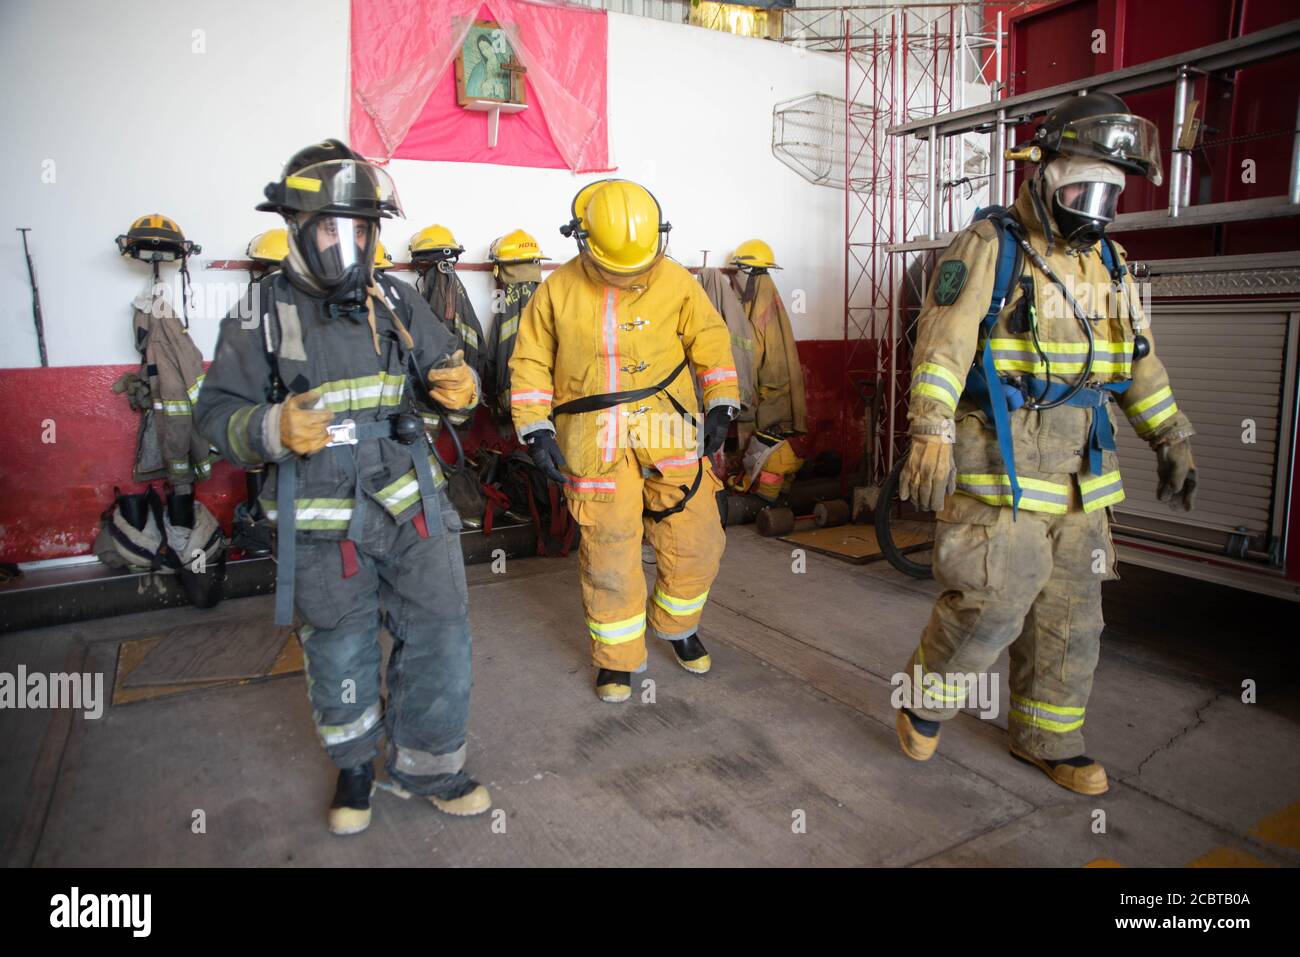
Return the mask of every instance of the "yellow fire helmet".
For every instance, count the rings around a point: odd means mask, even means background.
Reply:
[[[753,269],[779,269],[772,248],[764,241],[757,239],[751,239],[742,243],[736,248],[731,261],[733,265]]]
[[[572,220],[561,228],[562,235],[576,239],[580,250],[585,250],[600,268],[617,275],[635,275],[649,268],[664,253],[671,224],[664,221],[659,203],[645,187],[627,180],[607,179],[588,184],[577,193],[572,204]]]
[[[269,264],[278,264],[288,256],[288,245],[287,230],[283,228],[275,228],[261,233],[254,237],[250,242],[247,248],[247,256],[254,261]]]
[[[410,239],[409,252],[413,259],[433,257],[445,258],[449,254],[457,256],[464,252],[464,247],[457,242],[449,228],[434,223],[418,232]]]
[[[374,264],[374,269],[381,270],[392,267],[393,263],[382,241],[376,240],[376,244]]]
[[[529,233],[521,229],[516,229],[493,241],[488,254],[493,261],[506,263],[515,262],[533,262],[551,258],[544,255],[536,239]]]

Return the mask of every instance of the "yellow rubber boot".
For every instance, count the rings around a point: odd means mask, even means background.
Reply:
[[[686,638],[671,642],[678,662],[684,669],[694,674],[702,675],[708,673],[711,668],[711,658],[696,635],[691,635]]]
[[[611,670],[602,668],[598,672],[596,680],[596,692],[600,700],[611,703],[621,703],[627,701],[631,695],[631,681],[629,672]]]

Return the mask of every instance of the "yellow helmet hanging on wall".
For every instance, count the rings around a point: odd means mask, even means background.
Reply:
[[[247,256],[254,261],[269,264],[278,264],[288,256],[288,245],[287,230],[283,228],[276,228],[260,233],[251,240],[247,248]]]
[[[376,240],[376,245],[374,263],[374,268],[378,270],[386,269],[392,267],[393,263],[382,241]]]
[[[450,255],[459,256],[465,250],[457,241],[449,228],[437,224],[433,224],[417,232],[410,240],[409,251],[413,259],[437,257],[444,258]]]
[[[545,260],[551,258],[544,255],[537,240],[529,233],[521,229],[516,229],[493,241],[489,253],[491,259],[497,262],[528,262]]]
[[[764,241],[757,239],[751,239],[740,244],[736,249],[731,260],[733,265],[740,267],[755,269],[779,269],[772,248]]]
[[[161,213],[143,215],[134,221],[126,233],[115,238],[120,254],[148,261],[169,261],[200,253],[201,247],[185,238],[182,231],[175,221]]]

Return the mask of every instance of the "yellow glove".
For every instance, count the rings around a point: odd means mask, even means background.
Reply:
[[[282,405],[279,424],[281,442],[287,448],[300,455],[309,455],[325,447],[330,442],[330,435],[327,428],[333,419],[333,413],[327,410],[313,410],[309,408],[320,399],[319,393],[313,391],[289,396]]]
[[[442,366],[431,369],[427,377],[432,398],[448,411],[457,411],[473,407],[478,399],[475,377],[464,361],[463,350],[457,349]]]
[[[942,436],[935,434],[919,434],[913,436],[909,456],[900,474],[899,493],[901,499],[910,500],[920,509],[935,512],[941,511],[946,497],[955,491],[956,474],[952,454],[953,445]]]

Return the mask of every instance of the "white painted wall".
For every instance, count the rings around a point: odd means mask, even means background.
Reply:
[[[277,224],[277,218],[252,209],[291,152],[315,139],[346,134],[348,0],[188,0],[184,5],[157,0],[10,0],[0,6],[0,119],[8,135],[0,163],[0,368],[38,364],[27,279],[17,226],[31,226],[51,365],[85,365],[133,362],[128,302],[146,283],[147,267],[118,257],[113,241],[137,215],[157,211],[172,216],[204,250],[192,271],[200,303],[191,317],[193,338],[210,358],[221,315],[244,274],[202,269],[203,260],[242,258],[251,235]],[[842,322],[842,193],[806,183],[770,154],[771,108],[775,102],[808,92],[843,92],[843,63],[836,57],[639,17],[610,14],[608,67],[611,150],[619,175],[639,180],[656,193],[673,225],[671,252],[687,265],[699,265],[703,248],[716,265],[741,241],[758,235],[772,243],[785,270],[776,278],[788,305],[803,289],[808,312],[792,317],[799,338],[837,338]],[[402,260],[409,235],[432,221],[449,225],[466,248],[466,261],[482,261],[493,238],[517,226],[535,233],[548,253],[561,260],[572,255],[572,244],[557,234],[575,191],[595,176],[576,177],[567,171],[398,160],[390,165],[409,218],[385,224],[384,242]],[[466,284],[485,325],[489,322],[487,274],[465,273]]]

